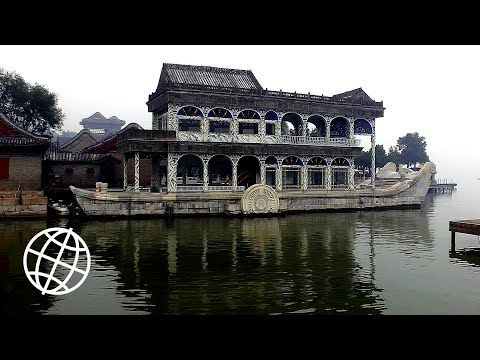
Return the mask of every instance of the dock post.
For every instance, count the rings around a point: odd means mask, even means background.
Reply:
[[[455,231],[451,231],[451,249],[454,253],[455,251]]]

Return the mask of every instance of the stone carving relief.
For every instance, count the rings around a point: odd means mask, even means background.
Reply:
[[[267,185],[257,184],[248,188],[244,193],[242,197],[242,212],[245,214],[256,214],[277,213],[279,208],[279,199],[277,195],[275,190]]]
[[[199,132],[184,132],[181,131],[177,132],[177,140],[184,141],[194,141],[198,142],[203,141],[203,134]]]
[[[178,154],[174,153],[168,153],[168,159],[167,180],[167,191],[170,192],[176,192],[177,188],[177,167],[179,156]]]

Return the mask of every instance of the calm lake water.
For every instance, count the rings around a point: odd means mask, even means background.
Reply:
[[[480,179],[459,184],[459,189],[452,194],[428,194],[422,209],[331,213],[294,214],[282,217],[249,219],[212,217],[197,218],[66,222],[62,220],[0,220],[0,314],[24,315],[31,314],[335,314],[480,314],[480,256],[463,257],[450,254],[449,220],[479,218]],[[62,296],[43,295],[30,284],[23,271],[23,253],[28,242],[37,233],[46,227],[71,227],[86,241],[92,256],[92,267],[87,280],[75,292]],[[457,248],[480,246],[478,236],[457,234]]]

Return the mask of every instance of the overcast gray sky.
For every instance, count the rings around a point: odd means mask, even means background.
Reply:
[[[263,88],[328,96],[360,87],[375,101],[384,101],[385,115],[376,122],[377,144],[383,144],[386,150],[401,136],[416,131],[426,138],[428,155],[437,166],[437,178],[446,178],[460,181],[462,177],[480,177],[480,161],[478,156],[480,143],[480,125],[478,120],[480,72],[480,46],[330,46],[316,45],[294,46],[265,45],[241,46],[163,45],[129,46],[94,45],[50,46],[0,45],[0,68],[20,73],[29,83],[41,83],[59,96],[59,104],[66,115],[64,130],[81,130],[80,121],[98,111],[107,117],[115,116],[128,122],[136,122],[145,128],[151,129],[151,115],[147,110],[146,102],[149,94],[155,91],[163,63],[189,64],[252,70]]]

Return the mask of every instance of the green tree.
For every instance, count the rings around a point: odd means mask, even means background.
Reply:
[[[403,162],[401,155],[397,146],[391,146],[387,155],[387,162],[392,162],[398,165],[399,164]]]
[[[368,151],[362,151],[361,155],[355,159],[355,164],[358,168],[363,169],[371,169],[371,149]],[[388,162],[386,153],[383,145],[375,145],[375,155],[376,159],[375,163],[377,168],[382,167]]]
[[[0,112],[2,112],[12,121],[22,128],[37,134],[43,134],[50,130],[57,130],[62,127],[65,116],[59,107],[57,101],[57,95],[51,92],[43,85],[27,83],[22,76],[15,72],[8,72],[0,67]]]
[[[424,163],[430,160],[426,152],[426,146],[427,144],[424,137],[419,135],[417,131],[413,133],[408,133],[404,136],[399,138],[397,141],[397,147],[398,147],[402,162],[408,166],[409,168],[412,164],[415,168],[418,163]]]

